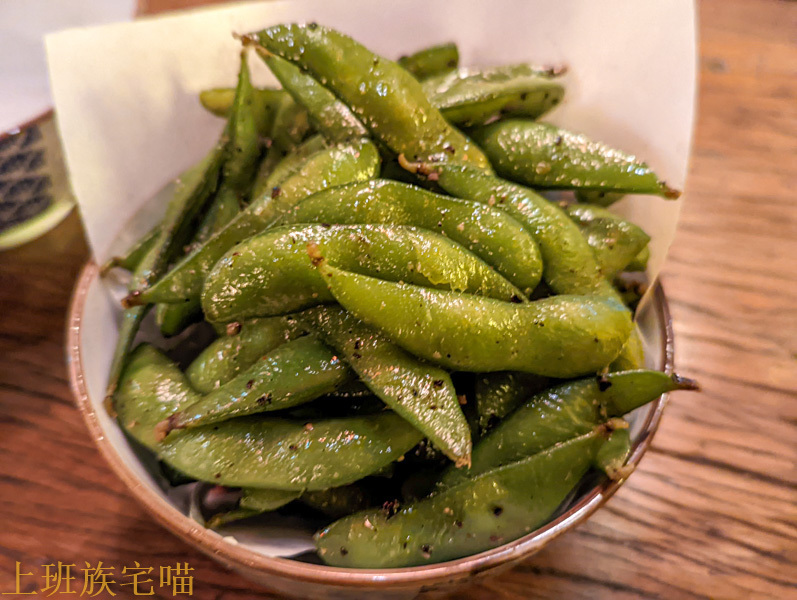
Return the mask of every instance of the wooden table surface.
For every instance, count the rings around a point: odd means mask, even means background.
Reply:
[[[640,467],[609,504],[576,531],[562,537],[517,569],[464,591],[459,599],[572,598],[797,598],[797,3],[771,0],[707,0],[700,3],[700,98],[694,152],[680,226],[663,279],[673,312],[678,370],[701,381],[703,394],[675,394],[651,448]],[[158,526],[130,496],[99,456],[73,403],[64,366],[65,313],[73,282],[88,253],[79,221],[74,214],[48,236],[0,256],[0,590],[13,591],[15,561],[34,576],[23,578],[23,589],[41,589],[44,564],[56,562],[113,566],[158,566],[188,561],[194,569],[194,598],[234,600],[254,597],[253,586],[196,552]],[[191,4],[186,0],[149,0],[149,10]],[[114,588],[119,597],[129,597],[129,588]]]

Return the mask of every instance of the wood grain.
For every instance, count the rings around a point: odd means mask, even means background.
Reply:
[[[797,3],[771,0],[706,0],[700,4],[700,109],[681,226],[663,277],[675,320],[678,370],[701,381],[705,390],[699,395],[674,395],[652,447],[636,473],[607,506],[582,527],[558,540],[519,568],[457,595],[468,600],[535,598],[715,598],[732,599],[797,597],[797,200]],[[73,215],[54,231],[24,248],[0,254],[0,526],[0,592],[12,590],[15,560],[39,577],[23,580],[29,589],[41,587],[42,564],[55,561],[130,566],[135,561],[154,567],[188,561],[194,569],[194,598],[233,600],[253,597],[252,586],[197,553],[160,528],[134,502],[98,456],[72,403],[63,362],[64,318],[71,287],[87,251],[78,219]],[[196,3],[191,0],[147,0],[144,11],[178,8]],[[172,597],[156,587],[156,598]]]

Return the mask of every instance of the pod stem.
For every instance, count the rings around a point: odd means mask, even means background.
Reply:
[[[672,374],[671,378],[676,387],[677,390],[697,391],[701,391],[700,384],[696,380],[684,377],[677,374]]]

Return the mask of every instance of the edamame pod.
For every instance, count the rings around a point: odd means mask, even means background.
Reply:
[[[308,138],[295,147],[276,164],[271,169],[269,173],[261,179],[257,179],[253,187],[253,197],[258,197],[279,187],[287,178],[295,173],[314,155],[328,147],[327,141],[319,134]]]
[[[222,180],[216,193],[205,213],[192,241],[192,245],[199,245],[224,226],[239,212],[243,199],[248,193],[261,148],[253,112],[253,90],[250,79],[246,54],[241,53],[241,68],[228,125],[229,139],[227,143],[226,156],[222,169]],[[194,297],[183,303],[169,305],[160,303],[156,309],[156,322],[165,338],[181,332],[189,325],[201,319],[202,314],[199,299]]]
[[[547,521],[591,466],[604,440],[605,432],[599,429],[509,465],[489,471],[457,486],[434,493],[428,498],[399,507],[395,514],[377,509],[361,512],[339,520],[316,534],[316,544],[320,558],[328,565],[344,567],[373,568],[397,568],[445,561],[477,553],[513,540],[535,529]]]
[[[275,317],[271,318],[254,319],[243,322],[237,334],[219,337],[200,353],[188,367],[186,374],[193,388],[204,395],[223,385],[248,368],[262,357],[276,348],[300,335],[291,317]]]
[[[539,283],[542,271],[542,262],[537,244],[521,224],[497,208],[432,193],[412,185],[382,179],[342,186],[314,194],[297,204],[280,218],[278,224],[301,223],[325,223],[348,224],[362,223],[415,226],[441,233],[478,256],[528,295]]]
[[[457,68],[459,63],[459,54],[457,45],[453,43],[445,43],[426,48],[409,55],[403,56],[398,59],[398,64],[413,75],[417,80],[422,81],[430,77],[446,73]]]
[[[575,198],[580,203],[592,204],[597,206],[608,207],[622,199],[626,195],[623,193],[611,192],[599,190],[577,189],[575,192]]]
[[[244,43],[258,43],[270,52],[292,62],[309,73],[350,107],[352,111],[377,139],[396,155],[403,154],[411,160],[428,159],[465,161],[483,169],[490,170],[489,163],[480,149],[446,121],[439,111],[430,104],[419,82],[408,72],[396,63],[373,53],[351,38],[337,31],[313,23],[305,25],[294,24],[274,26],[245,37]]]
[[[616,274],[624,270],[627,266],[648,244],[650,237],[638,226],[601,207],[581,204],[570,205],[566,210],[571,219],[576,222],[593,251],[602,274],[611,281]]]
[[[379,330],[391,340],[417,356],[452,369],[479,372],[515,370],[553,377],[568,378],[595,372],[609,364],[620,352],[632,329],[630,314],[618,301],[592,296],[561,295],[521,304],[516,304],[474,295],[436,290],[408,284],[385,281],[343,270],[322,262],[319,266],[336,300],[354,315]]]
[[[621,353],[609,366],[609,371],[621,371],[645,369],[645,354],[644,345],[638,324],[635,321],[633,330],[626,343]]]
[[[129,288],[132,294],[136,295],[165,271],[168,264],[187,241],[190,234],[189,227],[193,219],[216,188],[225,153],[226,144],[219,141],[204,159],[189,169],[176,180],[170,201],[167,206],[165,215],[158,228],[158,235],[149,249],[139,262],[133,274]],[[141,322],[150,308],[149,301],[140,302],[138,306],[125,306],[110,369],[105,401],[111,403],[125,361]]]
[[[650,249],[647,245],[626,267],[626,271],[645,271],[650,257]]]
[[[159,432],[163,437],[176,429],[193,428],[242,416],[294,407],[308,402],[328,393],[353,378],[352,372],[326,345],[310,335],[281,345],[224,385],[171,415],[159,425]]]
[[[420,165],[408,165],[437,182],[444,190],[452,195],[495,206],[506,211],[525,226],[538,243],[543,263],[543,278],[552,290],[559,294],[596,294],[619,299],[619,295],[601,273],[592,251],[578,228],[560,207],[548,201],[529,189],[506,181],[465,165],[424,163]]]
[[[364,509],[372,505],[372,494],[368,492],[363,485],[355,483],[347,486],[332,488],[326,490],[305,492],[300,498],[301,503],[323,513],[332,518],[339,518]]]
[[[213,515],[205,525],[210,528],[217,528],[232,522],[256,516],[265,512],[270,512],[282,507],[299,497],[301,493],[296,491],[292,491],[250,488],[241,489],[241,496],[237,507],[231,510]]]
[[[320,190],[342,184],[370,179],[377,175],[380,161],[377,149],[368,140],[346,145],[335,146],[320,151],[308,159],[301,168],[285,180],[280,187],[256,199],[242,211],[224,228],[215,234],[199,248],[181,261],[155,284],[125,299],[128,306],[152,302],[180,302],[200,295],[206,275],[225,252],[237,243],[258,233],[266,228],[283,212],[305,197]]]
[[[509,300],[515,297],[519,302],[523,294],[482,261],[451,241],[435,233],[410,227],[369,225],[298,225],[272,229],[241,243],[222,257],[208,275],[202,295],[202,306],[207,320],[215,322],[226,322],[256,316],[272,316],[335,300],[314,264],[314,256],[319,253],[346,269],[360,271],[395,281],[404,281],[442,289],[454,289]]]
[[[448,469],[441,479],[441,484],[448,487],[456,485],[466,479],[535,454],[557,444],[588,432],[607,419],[621,416],[671,391],[697,389],[695,382],[656,371],[639,370],[611,373],[564,383],[535,394],[477,443],[473,452],[472,466],[468,469]]]
[[[111,257],[100,269],[100,275],[104,277],[111,269],[118,267],[122,268],[131,272],[135,270],[142,259],[152,247],[157,239],[159,234],[159,224],[151,229],[126,250],[123,255]]]
[[[652,194],[674,199],[681,193],[669,187],[644,163],[638,161],[635,157],[590,140],[584,135],[573,133],[549,124],[517,119],[511,119],[494,123],[473,131],[472,134],[489,158],[499,175],[530,186],[546,188],[585,189],[627,193]]]
[[[532,374],[516,372],[496,372],[480,374],[477,379],[475,389],[475,396],[479,428],[482,433],[493,428],[503,419],[511,413],[531,395],[545,386],[546,379]]]
[[[271,129],[266,138],[268,149],[265,157],[259,166],[254,187],[253,197],[260,197],[263,192],[270,191],[261,184],[278,164],[300,144],[310,132],[309,118],[304,108],[295,102],[287,93],[276,108]]]
[[[420,441],[422,434],[395,413],[385,412],[375,415],[315,421],[311,423],[255,415],[173,433],[158,446],[160,456],[176,468],[197,479],[231,487],[249,487],[299,491],[315,491],[348,484],[380,470],[396,460]]]
[[[476,70],[464,69],[430,78],[423,81],[423,89],[432,104],[437,107],[449,122],[464,126],[480,125],[499,115],[510,115],[537,118],[550,110],[560,102],[564,95],[564,88],[553,76],[555,71],[542,69],[526,64],[517,64]]]
[[[176,411],[197,401],[201,396],[192,389],[186,378],[177,365],[158,349],[148,344],[141,344],[131,353],[120,378],[114,398],[118,422],[126,432],[146,447],[157,452],[157,435],[155,429],[158,423]]]
[[[330,91],[310,75],[306,73],[290,62],[273,54],[267,53],[262,57],[271,71],[298,104],[304,107],[315,129],[332,143],[343,142],[368,136],[368,131],[350,109]]]
[[[276,114],[282,104],[288,97],[287,91],[279,89],[253,88],[252,108],[258,133],[264,137],[270,137]],[[235,93],[235,88],[214,88],[200,92],[199,97],[202,106],[210,112],[217,116],[226,117],[232,105]]]
[[[318,307],[297,315],[298,319],[313,329],[328,344],[341,354],[367,387],[397,413],[411,423],[445,454],[459,465],[470,464],[471,438],[470,431],[449,375],[444,370],[427,364],[406,353],[372,329],[338,307]]]

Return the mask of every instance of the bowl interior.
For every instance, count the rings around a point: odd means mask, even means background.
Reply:
[[[138,498],[169,528],[201,547],[212,544],[215,554],[228,554],[259,563],[258,557],[297,557],[313,562],[311,535],[319,524],[271,514],[268,519],[254,520],[216,532],[204,529],[193,515],[190,502],[194,484],[171,488],[163,477],[152,455],[126,436],[103,407],[104,391],[115,339],[109,332],[117,330],[119,316],[118,303],[98,274],[97,266],[89,262],[77,286],[71,310],[68,349],[71,377],[79,405],[96,442],[112,467]],[[551,538],[581,521],[613,494],[619,484],[592,480],[584,482],[570,501],[549,524],[526,536],[503,546],[511,549],[539,547]],[[647,367],[672,371],[672,336],[666,302],[660,286],[656,284],[649,300],[640,309],[637,316],[645,346]],[[629,462],[638,463],[656,427],[666,400],[662,398],[629,415],[634,451]],[[499,555],[501,547],[478,555]],[[145,329],[139,337],[146,338],[150,334]],[[418,567],[402,571],[422,570],[430,567]],[[314,569],[331,569],[313,564]]]

